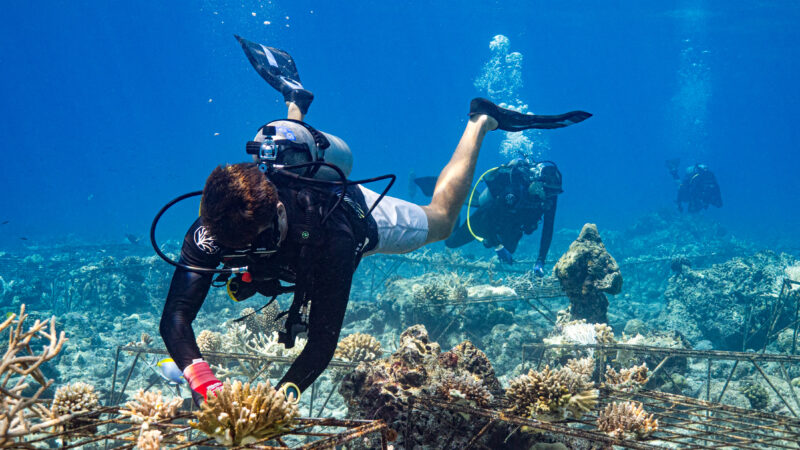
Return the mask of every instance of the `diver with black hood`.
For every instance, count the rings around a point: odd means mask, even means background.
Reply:
[[[332,358],[337,345],[356,267],[363,256],[376,253],[405,253],[449,237],[470,188],[482,140],[487,132],[496,129],[517,131],[532,128],[558,128],[581,122],[592,115],[581,110],[555,116],[523,114],[499,107],[486,99],[471,100],[469,121],[451,159],[439,175],[430,204],[421,206],[385,195],[394,180],[394,175],[354,181],[348,179],[353,159],[346,142],[302,122],[314,97],[301,83],[294,62],[287,52],[238,38],[250,62],[269,84],[282,93],[289,110],[287,119],[266,123],[246,148],[256,162],[219,166],[210,173],[203,190],[179,196],[159,211],[151,228],[151,241],[158,255],[176,266],[161,319],[160,331],[168,351],[188,382],[198,404],[222,385],[200,353],[191,325],[211,286],[226,286],[230,296],[240,302],[257,292],[273,300],[281,293],[295,292],[291,308],[280,316],[284,323],[278,339],[290,349],[298,333],[307,332],[307,344],[278,384],[286,395],[295,399],[319,377]],[[184,199],[201,194],[201,213],[185,235],[179,261],[170,260],[159,248],[155,239],[156,224],[167,208]],[[366,188],[362,184],[379,180],[391,180],[381,195]]]

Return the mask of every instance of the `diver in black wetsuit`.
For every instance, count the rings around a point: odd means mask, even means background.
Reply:
[[[530,163],[522,160],[516,160],[511,163],[486,174],[483,178],[486,185],[479,198],[479,207],[474,213],[470,213],[469,224],[465,223],[459,226],[445,242],[447,247],[454,248],[462,246],[474,240],[476,236],[483,238],[483,244],[488,248],[494,248],[500,261],[510,264],[514,262],[512,257],[523,234],[531,234],[536,230],[540,221],[543,223],[538,256],[534,268],[534,273],[539,276],[544,276],[544,265],[552,239],[558,195],[562,193],[562,176],[556,165],[551,162]]]
[[[712,205],[718,208],[722,207],[722,201],[720,189],[715,176],[708,168],[705,164],[697,164],[687,167],[685,174],[682,181],[678,173],[679,159],[668,160],[666,164],[673,178],[679,186],[676,200],[677,206],[679,211],[683,212],[683,203],[687,203],[687,208],[690,213],[695,213]]]
[[[373,253],[406,253],[449,236],[468,193],[482,141],[488,130],[520,131],[529,128],[559,128],[583,121],[592,114],[576,111],[556,116],[529,115],[501,108],[484,99],[474,99],[470,105],[470,119],[455,152],[439,176],[430,205],[422,206],[376,193],[349,181],[331,182],[324,178],[334,172],[345,178],[353,161],[346,144],[338,138],[318,131],[302,121],[314,96],[300,85],[295,66],[288,53],[238,38],[255,69],[274,87],[282,93],[289,109],[289,119],[267,123],[248,145],[248,152],[258,156],[257,163],[244,163],[217,167],[210,175],[202,192],[201,213],[185,236],[179,262],[172,261],[155,245],[155,223],[169,206],[196,193],[180,197],[161,209],[151,230],[151,241],[158,255],[177,267],[173,276],[160,324],[160,331],[168,351],[190,385],[197,403],[222,386],[200,354],[191,325],[202,305],[212,283],[227,285],[230,297],[242,301],[257,292],[269,297],[292,290],[295,297],[278,340],[292,348],[296,334],[307,331],[307,344],[279,383],[287,394],[297,398],[324,371],[334,354],[347,305],[353,274],[362,256]],[[311,160],[329,165],[303,168],[305,175],[299,177],[292,165]],[[295,283],[290,289],[280,282]]]

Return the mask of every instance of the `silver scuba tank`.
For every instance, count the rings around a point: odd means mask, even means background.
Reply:
[[[352,152],[347,144],[340,138],[331,134],[315,130],[309,126],[294,121],[284,120],[275,120],[260,129],[253,141],[258,142],[263,142],[269,137],[277,142],[284,140],[298,145],[282,146],[277,146],[276,162],[285,165],[300,164],[315,161],[323,161],[335,165],[348,177],[351,173],[353,162]],[[313,178],[324,180],[338,180],[341,178],[336,171],[329,167],[321,166],[312,174]],[[330,145],[325,148],[320,148],[320,138],[315,139],[309,128],[322,135]],[[275,134],[267,137],[263,131],[274,126]],[[300,170],[305,173],[305,168]],[[307,147],[307,153],[303,147]]]

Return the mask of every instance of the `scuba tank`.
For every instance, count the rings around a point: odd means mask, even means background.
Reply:
[[[353,161],[352,153],[346,142],[334,135],[319,131],[304,122],[287,119],[273,121],[261,127],[254,139],[248,146],[256,144],[262,149],[268,147],[268,153],[275,164],[288,166],[314,162],[324,162],[335,165],[348,177],[352,169]],[[295,169],[287,169],[303,176],[321,180],[339,180],[340,176],[333,168],[319,165]]]

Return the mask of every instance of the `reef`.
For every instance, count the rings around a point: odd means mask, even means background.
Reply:
[[[191,426],[214,438],[220,444],[229,446],[236,445],[244,445],[275,436],[289,429],[299,415],[296,405],[288,401],[283,392],[276,390],[268,383],[260,383],[253,387],[248,383],[242,384],[239,380],[232,383],[227,382],[208,399],[195,414],[197,421],[189,422]]]
[[[556,263],[554,271],[570,301],[569,313],[572,319],[582,319],[592,323],[607,323],[608,301],[604,293],[615,295],[621,292],[623,281],[618,264],[606,249],[595,224],[585,224],[578,237]]]

